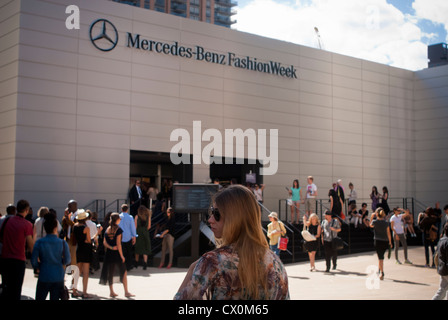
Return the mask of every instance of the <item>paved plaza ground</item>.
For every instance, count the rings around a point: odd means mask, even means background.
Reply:
[[[381,282],[375,275],[378,261],[375,252],[352,255],[339,256],[337,270],[325,274],[325,260],[317,260],[316,265],[317,271],[310,272],[309,262],[287,264],[286,268],[289,278],[289,288],[291,300],[430,300],[438,289],[439,276],[434,268],[425,268],[424,247],[409,247],[409,258],[414,265],[397,265],[392,255],[390,260],[385,259],[385,279]],[[128,275],[129,289],[135,295],[134,300],[171,300],[184,278],[187,270],[182,268],[160,269],[151,267],[145,270],[140,267],[130,271]],[[93,300],[102,300],[109,299],[109,288],[98,284],[99,270],[89,278],[88,292],[94,296]],[[31,268],[27,268],[22,293],[22,299],[34,299],[37,280],[34,276]],[[122,284],[114,284],[115,292],[120,295],[115,299],[125,299]],[[78,289],[82,289],[82,279],[79,279]],[[403,262],[403,252],[400,247],[400,258]]]

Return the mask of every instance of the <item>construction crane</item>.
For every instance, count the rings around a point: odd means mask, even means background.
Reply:
[[[323,50],[324,48],[323,43],[321,39],[321,37],[319,31],[317,27],[314,27],[315,32],[317,37],[319,48],[319,49]]]

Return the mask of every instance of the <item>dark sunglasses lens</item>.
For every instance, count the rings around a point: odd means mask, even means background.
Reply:
[[[214,214],[215,219],[218,223],[220,220],[221,216],[219,211],[217,210],[219,209],[215,209],[213,214]]]
[[[213,215],[215,220],[218,222],[220,221],[220,216],[221,218],[219,210],[213,207],[211,207],[209,211],[209,214],[210,216]]]

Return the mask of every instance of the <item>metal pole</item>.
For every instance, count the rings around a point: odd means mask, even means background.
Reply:
[[[412,198],[412,210],[413,214],[414,222],[416,221],[415,216],[415,204],[414,206],[415,202],[414,204],[414,199],[412,196],[411,200]]]
[[[279,199],[278,209],[279,213],[278,211],[279,215],[281,215],[281,201],[283,200]]]

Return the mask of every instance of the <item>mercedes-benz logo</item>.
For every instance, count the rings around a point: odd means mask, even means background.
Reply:
[[[115,26],[109,21],[105,19],[98,19],[91,24],[89,32],[90,38],[91,41],[96,48],[102,51],[109,51],[115,48],[118,42],[118,32]]]

